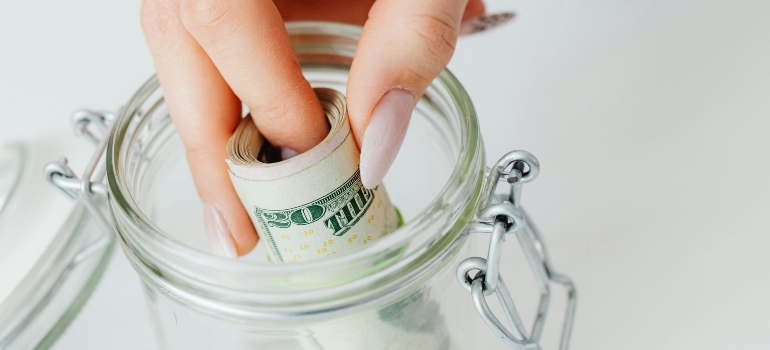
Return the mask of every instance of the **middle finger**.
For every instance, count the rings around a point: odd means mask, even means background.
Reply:
[[[275,146],[287,147],[301,153],[320,143],[328,133],[328,125],[320,104],[311,87],[303,76],[280,14],[271,0],[183,0],[181,5],[182,23],[210,57],[236,95],[250,108],[252,116],[260,131]]]

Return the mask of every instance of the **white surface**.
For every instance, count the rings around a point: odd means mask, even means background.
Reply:
[[[0,140],[37,138],[56,133],[69,133],[69,115],[78,108],[87,108],[112,110],[126,102],[131,95],[153,72],[152,62],[145,48],[141,32],[138,27],[138,2],[129,1],[111,2],[89,1],[64,2],[50,1],[1,1],[0,6]],[[152,349],[155,345],[147,309],[138,280],[120,251],[116,251],[101,283],[80,314],[55,347],[61,349]],[[72,167],[78,174],[82,169],[83,163]],[[35,170],[33,176],[40,176],[40,170]]]
[[[41,170],[46,163],[56,159],[63,154],[71,154],[69,165],[78,169],[83,167],[86,162],[82,159],[88,156],[83,151],[88,149],[86,140],[78,140],[70,133],[61,132],[44,138],[26,139],[27,157],[23,175],[9,207],[2,214],[0,218],[0,277],[0,307],[9,297],[17,288],[44,255],[55,239],[59,229],[69,217],[75,204],[58,190],[49,185],[41,175]]]
[[[570,275],[579,286],[579,304],[572,349],[633,349],[770,348],[770,305],[768,213],[768,165],[770,97],[770,2],[714,0],[646,1],[500,1],[490,4],[491,10],[514,9],[520,14],[514,22],[499,31],[462,40],[450,67],[470,92],[480,116],[490,163],[509,149],[526,149],[537,155],[543,165],[540,179],[525,188],[524,202],[547,240],[555,268]],[[153,71],[139,28],[137,2],[9,2],[0,3],[0,138],[27,136],[68,128],[67,115],[80,106],[112,109],[123,103]],[[154,343],[138,280],[118,251],[90,302],[57,345],[57,349],[151,349]],[[510,282],[519,254],[511,240],[506,247],[504,272]],[[522,286],[513,285],[514,293],[532,297]],[[533,306],[518,304],[524,313],[532,313]],[[556,287],[555,303],[562,297]],[[502,348],[492,341],[487,348]]]

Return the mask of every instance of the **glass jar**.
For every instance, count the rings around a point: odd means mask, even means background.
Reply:
[[[106,145],[106,169],[112,222],[125,255],[142,280],[161,348],[173,349],[475,349],[487,339],[497,342],[482,320],[501,336],[524,339],[528,349],[537,345],[516,329],[521,323],[510,302],[506,304],[508,319],[516,326],[512,334],[495,325],[479,293],[490,294],[497,289],[478,286],[477,280],[485,283],[483,272],[469,278],[470,269],[490,273],[498,268],[479,266],[472,256],[487,254],[471,232],[492,232],[491,242],[501,242],[504,234],[524,232],[516,222],[523,222],[516,208],[489,216],[486,223],[480,223],[478,213],[491,202],[513,206],[515,191],[506,200],[491,196],[499,179],[528,180],[536,176],[536,159],[517,169],[510,158],[488,171],[475,111],[462,85],[446,70],[435,79],[416,106],[402,149],[385,180],[392,203],[400,210],[406,224],[362,249],[323,260],[282,264],[268,263],[262,246],[235,261],[209,254],[201,209],[186,162],[183,146],[169,117],[161,89],[155,76],[142,86],[118,114]],[[306,77],[313,87],[328,87],[344,92],[350,66],[361,31],[360,27],[318,22],[299,22],[286,25]],[[495,252],[499,263],[499,247],[490,243],[489,252]],[[543,250],[540,258],[544,273],[548,272]]]
[[[46,137],[11,143],[0,143],[0,349],[45,349],[52,345],[64,331],[88,299],[101,278],[114,246],[114,234],[109,230],[102,230],[85,203],[71,201],[44,181],[55,170],[45,165],[48,160],[64,152],[74,155],[70,160],[79,166],[92,148],[66,134],[54,134]],[[106,203],[103,196],[92,202],[100,217],[106,213]],[[104,167],[89,180],[99,181],[104,174]],[[40,170],[45,167],[45,177],[39,176]],[[75,196],[74,192],[66,191],[68,195]]]

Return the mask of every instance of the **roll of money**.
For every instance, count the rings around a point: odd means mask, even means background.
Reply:
[[[227,146],[230,175],[237,193],[248,212],[263,244],[267,244],[268,257],[274,262],[288,262],[327,258],[366,245],[396,229],[400,222],[400,216],[392,205],[383,184],[369,190],[362,186],[359,169],[359,151],[351,133],[344,94],[331,89],[316,87],[315,91],[323,107],[330,126],[330,133],[319,145],[304,153],[286,160],[281,160],[281,152],[264,139],[249,116],[243,119],[228,142]],[[340,319],[331,320],[310,326],[299,343],[303,349],[451,349],[448,333],[436,301],[428,299],[426,291],[420,290],[383,309],[366,311]]]
[[[286,160],[281,159],[280,150],[273,146],[262,136],[249,116],[243,119],[228,142],[227,146],[230,174],[235,190],[249,214],[261,240],[268,246],[268,256],[272,262],[286,262],[303,261],[334,256],[369,243],[398,228],[399,218],[382,184],[372,189],[364,188],[360,178],[359,165],[360,152],[351,133],[345,98],[342,93],[328,88],[315,88],[315,92],[321,103],[330,126],[330,132],[320,144],[306,152]]]

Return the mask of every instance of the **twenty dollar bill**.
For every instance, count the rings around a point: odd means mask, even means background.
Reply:
[[[400,220],[382,184],[372,189],[364,188],[360,179],[359,164],[359,151],[351,134],[344,96],[339,92],[329,89],[315,89],[330,124],[330,133],[319,145],[301,155],[282,161],[280,152],[272,147],[260,134],[249,116],[243,119],[228,143],[230,175],[235,188],[244,206],[248,211],[263,244],[267,245],[269,258],[275,262],[304,261],[329,257],[366,245],[397,228]],[[426,290],[419,290],[387,307],[362,311],[341,319],[333,319],[310,326],[305,333],[309,335],[300,340],[301,348],[330,350],[345,349],[450,349],[448,333],[436,301],[429,298]]]
[[[364,188],[360,179],[359,164],[359,151],[350,129],[344,95],[332,89],[316,88],[315,92],[320,100],[330,125],[329,135],[318,145],[307,152],[286,160],[280,160],[280,153],[262,136],[249,116],[243,119],[228,142],[227,146],[231,179],[237,193],[248,212],[263,244],[267,244],[269,258],[275,262],[303,261],[333,256],[369,243],[396,229],[399,219],[382,184],[372,189]]]

